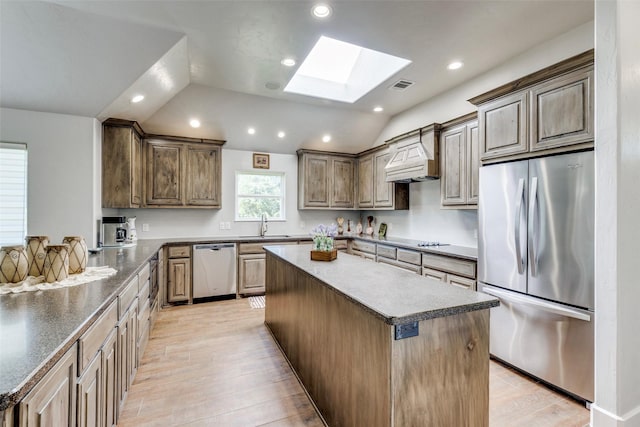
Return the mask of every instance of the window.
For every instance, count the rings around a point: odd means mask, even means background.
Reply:
[[[27,144],[0,142],[0,246],[24,244],[27,222]]]
[[[285,220],[284,199],[285,192],[284,185],[284,173],[264,172],[255,172],[236,172],[236,221],[253,221],[260,220],[264,212],[269,220]]]

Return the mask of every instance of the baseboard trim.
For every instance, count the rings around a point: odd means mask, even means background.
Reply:
[[[591,427],[633,427],[640,426],[640,406],[638,406],[632,410],[620,416],[612,413],[601,408],[594,402],[591,406]]]

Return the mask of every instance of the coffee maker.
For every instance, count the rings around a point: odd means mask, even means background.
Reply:
[[[127,238],[127,218],[123,216],[117,216],[113,217],[102,217],[101,239],[101,247],[119,247],[125,245]]]

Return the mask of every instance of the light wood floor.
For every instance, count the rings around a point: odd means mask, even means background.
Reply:
[[[222,301],[170,308],[161,311],[119,421],[119,426],[222,426],[227,427],[274,426],[324,426],[263,323],[265,310],[250,308],[248,299]],[[583,427],[589,423],[589,412],[581,405],[529,380],[525,377],[492,361],[490,372],[490,427],[561,427],[568,426]]]

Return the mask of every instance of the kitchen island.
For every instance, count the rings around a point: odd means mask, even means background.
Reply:
[[[499,305],[498,300],[472,291],[464,290],[388,266],[372,263],[341,252],[333,262],[310,261],[310,245],[293,246],[267,246],[267,268],[265,322],[302,383],[328,425],[406,426],[411,425],[435,426],[446,425],[487,426],[489,394],[489,308]]]

